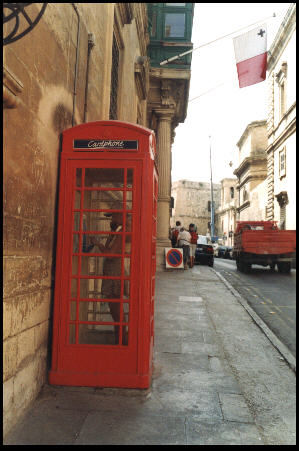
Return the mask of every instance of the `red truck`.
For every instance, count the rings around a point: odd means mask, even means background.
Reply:
[[[264,266],[269,266],[274,271],[276,264],[279,272],[290,273],[292,260],[296,254],[296,230],[280,230],[277,226],[277,221],[237,221],[237,226],[234,235],[233,258],[236,261],[237,269],[242,272],[250,271],[252,263]]]

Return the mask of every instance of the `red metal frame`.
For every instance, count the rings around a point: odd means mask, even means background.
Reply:
[[[100,121],[77,126],[63,132],[60,172],[60,182],[54,308],[52,366],[49,375],[49,384],[60,385],[144,388],[150,387],[154,339],[154,301],[155,281],[158,179],[154,159],[156,151],[154,135],[152,131],[143,127],[119,121]],[[123,240],[118,254],[110,254],[121,261],[121,272],[115,278],[121,287],[120,298],[103,301],[98,297],[82,297],[84,280],[91,279],[95,285],[114,276],[82,274],[83,259],[109,257],[106,253],[95,248],[87,254],[83,245],[83,237],[95,236],[100,238],[105,235]],[[97,331],[103,326],[119,326],[116,344],[99,344],[84,342],[79,343],[79,327],[86,324]],[[106,215],[119,210],[123,219],[123,224],[119,231],[84,230],[83,216],[95,214]],[[96,169],[107,170],[123,170],[124,182],[122,187],[84,186],[84,176]],[[79,306],[88,311],[89,304],[96,308],[105,303],[110,306],[116,302],[119,307],[119,319],[104,322],[96,319],[90,321],[88,316],[80,317]],[[83,199],[103,193],[123,196],[122,208],[87,208],[83,203]],[[74,149],[79,141],[81,146],[84,140],[90,143],[93,139],[98,147]],[[82,186],[76,186],[76,173],[77,169],[82,171]],[[128,342],[122,342],[122,330],[126,325],[129,331]],[[131,284],[129,298],[124,296],[124,282]],[[126,229],[125,216],[132,216],[132,229]],[[130,262],[130,274],[126,275],[124,271],[125,259]],[[114,144],[126,142],[126,149],[113,148]],[[131,251],[127,251],[125,247],[126,237],[131,241]],[[104,142],[111,144],[112,148],[99,148]],[[126,180],[133,174],[133,184],[129,186]],[[76,228],[75,216],[80,218],[80,227]],[[124,313],[125,304],[129,311],[128,321]],[[125,198],[132,195],[132,206]],[[80,199],[80,205],[75,203],[75,195]]]

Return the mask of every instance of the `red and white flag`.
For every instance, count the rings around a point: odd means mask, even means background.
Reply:
[[[267,59],[267,28],[265,24],[233,39],[234,45],[237,68],[240,88],[252,85],[263,81],[266,79]]]

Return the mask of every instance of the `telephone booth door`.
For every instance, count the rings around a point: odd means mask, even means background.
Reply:
[[[148,129],[118,121],[102,121],[78,126],[63,132],[61,161],[56,266],[53,331],[52,367],[49,375],[49,382],[55,385],[101,386],[146,388],[150,385],[153,351],[156,218],[157,190],[158,182],[154,161],[155,145],[153,133]]]

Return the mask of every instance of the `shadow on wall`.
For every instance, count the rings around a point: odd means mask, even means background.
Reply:
[[[64,104],[60,103],[54,108],[54,109],[52,118],[54,130],[59,134],[66,129],[70,128],[72,125],[72,113]],[[73,125],[77,125],[76,123]]]

